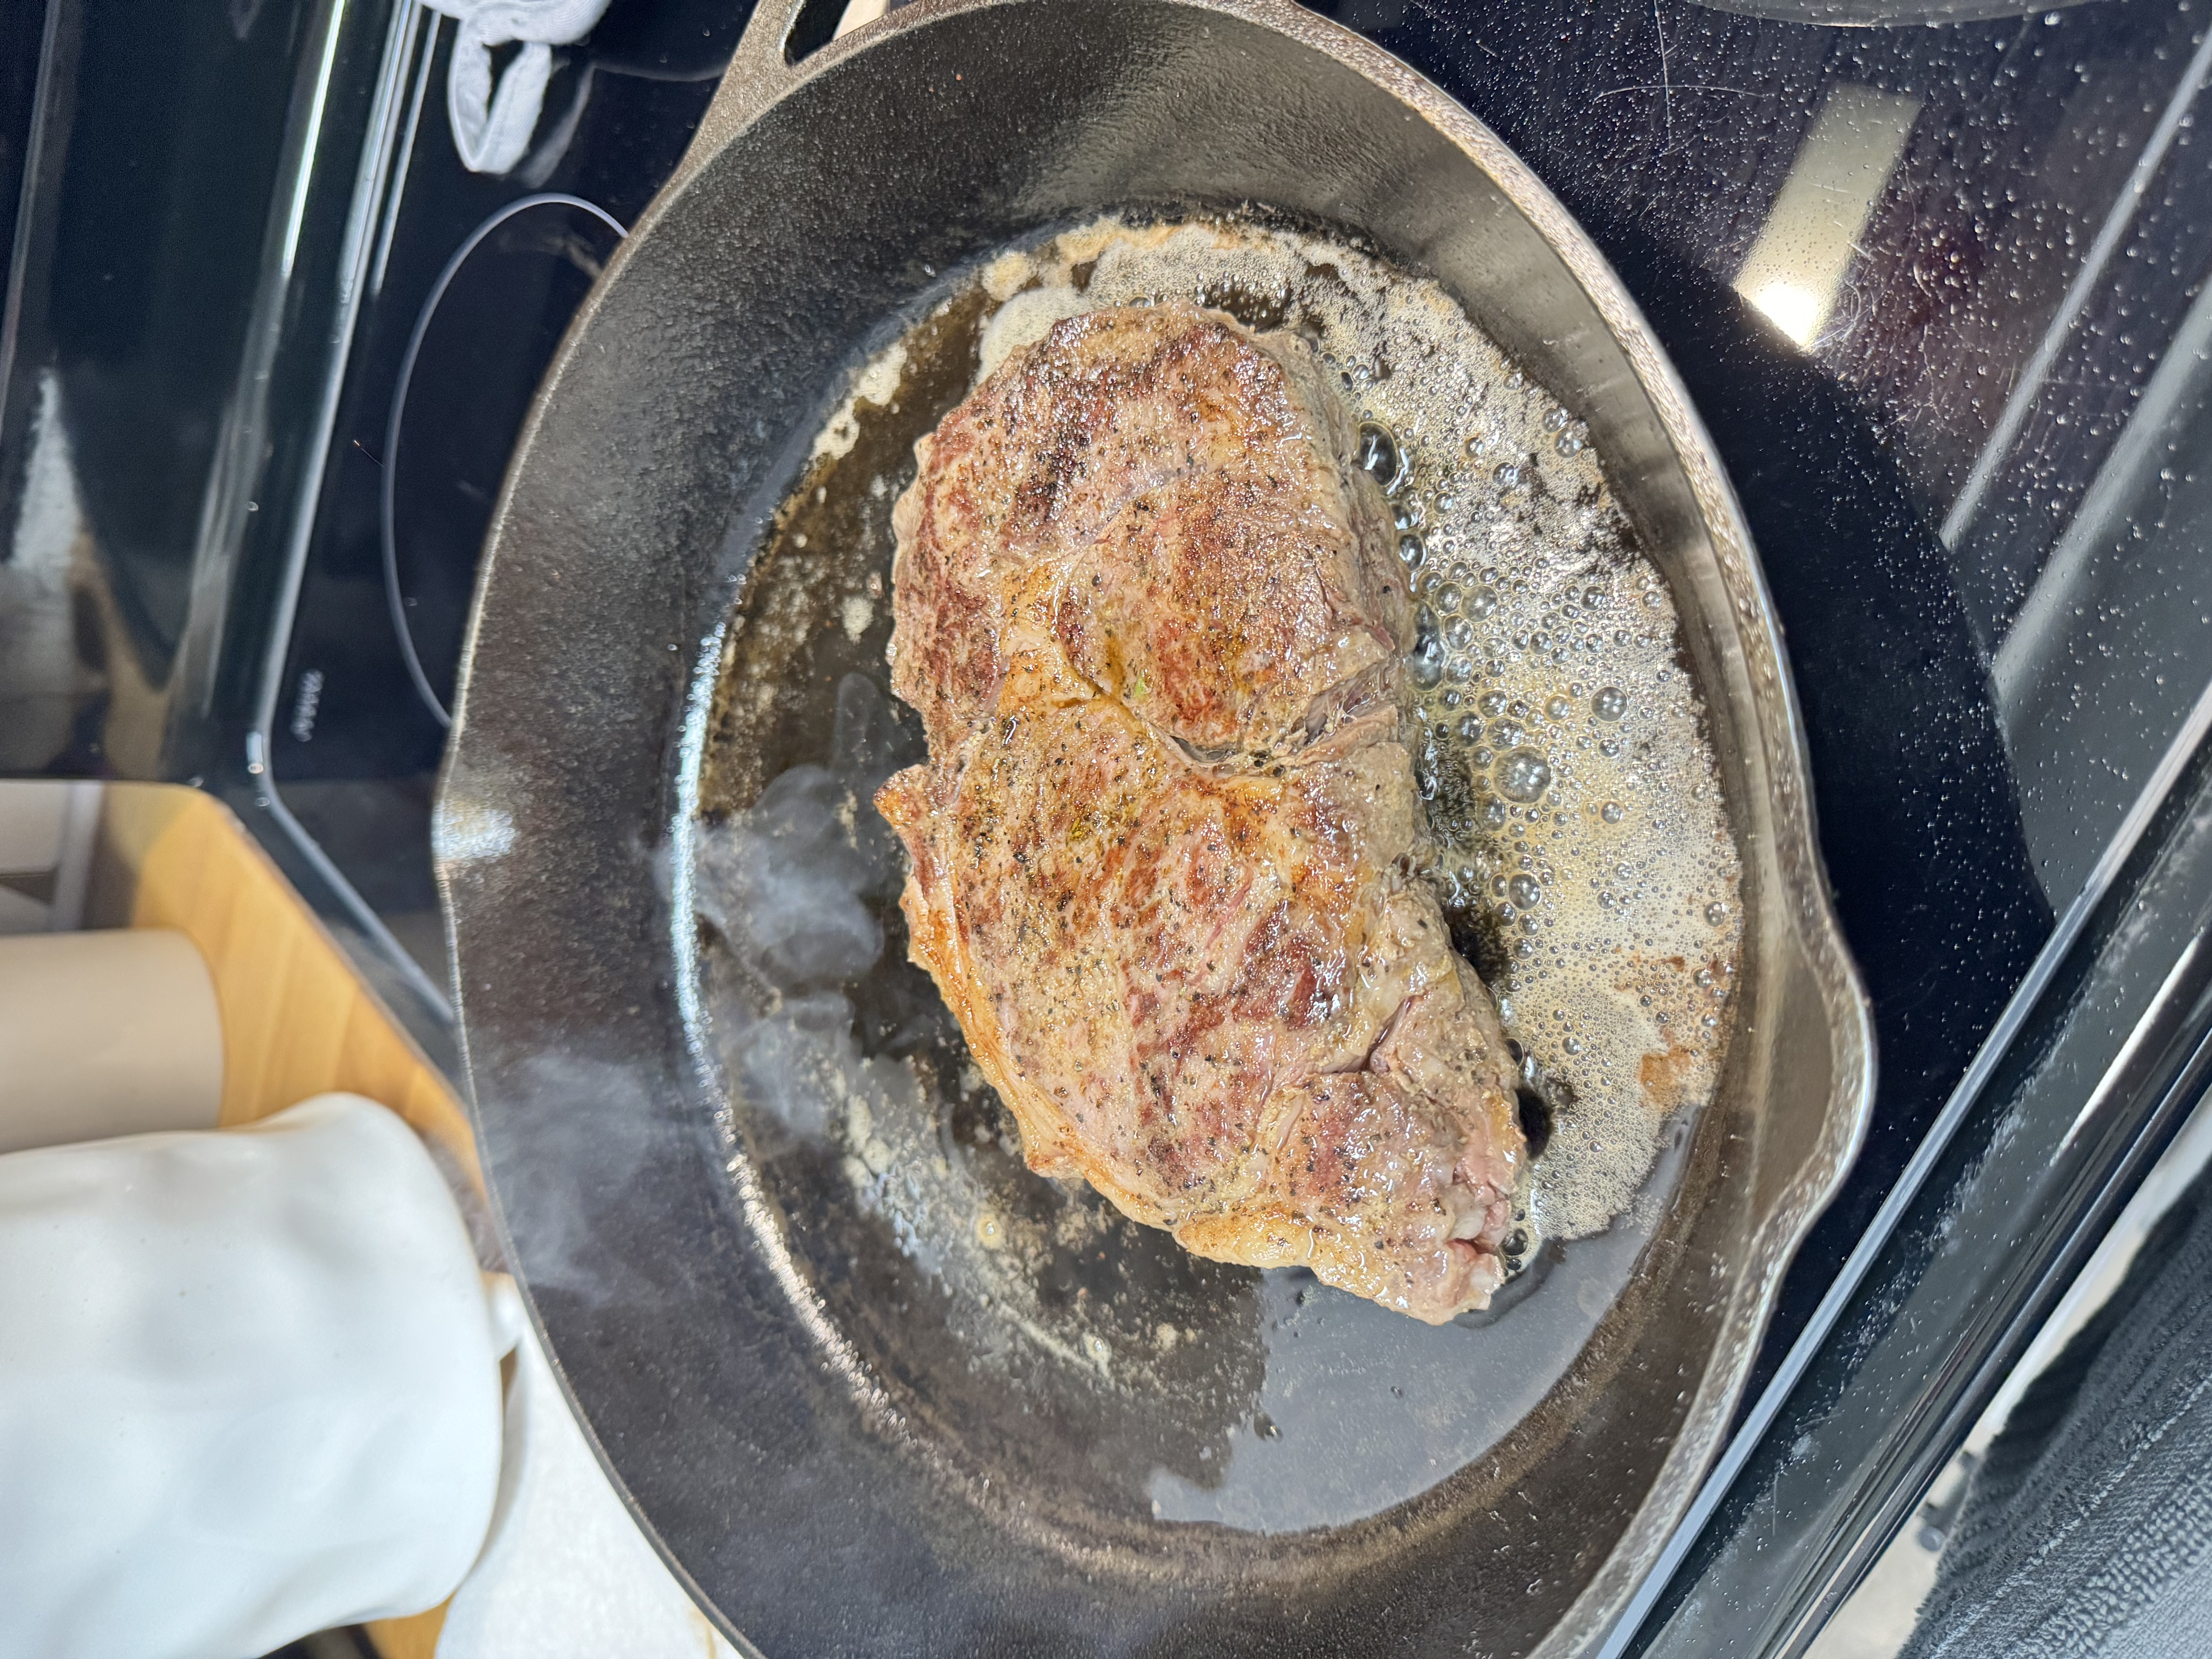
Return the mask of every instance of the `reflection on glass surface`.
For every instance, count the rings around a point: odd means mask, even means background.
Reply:
[[[1922,104],[1917,97],[1884,93],[1870,87],[1841,84],[1830,90],[1732,286],[1802,348],[1813,346],[1830,317],[1859,249],[1860,237],[1901,155]]]
[[[402,44],[404,96],[394,103],[388,198],[377,218],[367,289],[336,392],[336,422],[316,487],[311,539],[289,640],[269,641],[282,656],[269,749],[279,798],[427,975],[441,981],[447,971],[428,842],[428,811],[481,544],[518,430],[567,323],[634,218],[672,167],[714,89],[744,9],[741,0],[617,0],[588,40],[560,49],[532,152],[507,176],[475,174],[460,165],[441,98],[454,32],[434,13],[418,13]]]
[[[1754,1389],[1781,1359],[1990,1032],[2212,672],[2212,630],[2191,561],[2197,454],[2179,427],[2191,404],[2169,362],[2191,349],[2184,320],[2212,273],[2212,179],[2201,154],[2212,40],[2201,9],[2176,0],[2128,0],[1932,27],[1841,29],[1726,14],[1677,0],[1600,0],[1581,8],[1407,4],[1378,38],[1462,100],[1538,172],[1612,260],[1681,375],[1740,495],[1783,623],[1808,727],[1820,830],[1839,915],[1874,999],[1883,1071],[1873,1127],[1852,1179],[1797,1258]],[[1349,22],[1370,15],[1356,0],[1316,1]]]
[[[0,568],[0,768],[28,772],[40,769],[69,746],[86,675],[77,661],[72,623],[73,591],[81,586],[90,550],[70,436],[61,418],[59,382],[50,369],[39,375],[16,517]]]
[[[2027,842],[2048,891],[2077,891],[2102,849],[2109,820],[2133,799],[2204,688],[2212,647],[2212,289],[2192,302],[2130,420],[2037,579],[1992,661],[1999,718],[2020,776]]]
[[[52,0],[52,5],[0,7],[0,183],[11,188],[0,232],[11,236],[0,324],[0,767],[149,775],[166,762],[169,722],[208,671],[222,630],[226,558],[246,505],[221,493],[226,446],[238,442],[253,388],[241,374],[272,194],[293,160],[286,118],[318,21],[299,0],[240,6]],[[82,523],[54,540],[56,489],[64,488]]]
[[[1591,232],[1654,321],[1721,447],[1778,588],[1799,586],[1792,568],[1841,560],[1858,571],[1837,593],[1904,587],[1881,625],[1848,644],[1845,683],[1824,684],[1834,611],[1784,614],[1821,772],[1826,712],[1873,694],[1861,648],[1879,647],[1892,679],[1913,679],[1958,623],[1983,684],[1972,696],[1985,731],[1998,724],[1987,674],[2130,422],[2212,264],[2212,182],[2200,155],[2212,40],[2197,9],[2174,0],[2130,0],[1913,27],[1838,29],[1664,0],[1607,0],[1567,13],[1524,4],[1470,9],[1315,0],[1433,76],[1518,150]],[[2011,788],[1972,776],[1978,742],[1946,717],[1930,726],[1904,700],[1862,734],[1897,753],[1887,787],[1911,793]],[[1897,858],[1927,864],[1952,833],[1932,822]],[[2106,838],[2124,808],[2115,796],[2069,833]],[[2072,892],[2043,886],[2058,870],[2039,853],[2031,861],[2039,901],[2063,907]],[[2201,683],[2212,669],[2212,648],[2159,672]],[[1802,381],[1764,355],[1786,339],[1814,377]],[[1852,814],[1824,799],[1823,815],[1846,830]]]

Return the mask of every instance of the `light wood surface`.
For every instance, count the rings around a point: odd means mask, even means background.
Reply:
[[[225,805],[201,791],[161,785],[113,784],[107,787],[88,902],[94,924],[176,928],[190,937],[207,962],[216,988],[227,1060],[220,1121],[227,1127],[258,1120],[318,1093],[340,1089],[357,1092],[388,1105],[478,1177],[473,1139],[465,1111],[441,1077],[373,997],[331,938]]]
[[[330,935],[228,809],[210,795],[181,787],[121,783],[107,785],[87,902],[87,925],[173,928],[187,934],[205,958],[215,984],[224,1045],[224,1080],[219,1121],[226,1127],[251,1122],[325,1091],[353,1091],[390,1106],[482,1186],[474,1143],[465,1109],[437,1071],[377,1002]],[[409,1617],[376,1621],[368,1628],[383,1659],[433,1659],[446,1613],[443,1605]]]

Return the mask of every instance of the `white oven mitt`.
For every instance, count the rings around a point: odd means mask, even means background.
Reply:
[[[484,1541],[500,1481],[502,1438],[500,1360],[520,1329],[511,1291],[502,1310],[489,1296],[462,1218],[428,1151],[397,1115],[356,1095],[325,1095],[242,1130],[157,1133],[0,1156],[0,1657],[13,1659],[240,1659],[326,1628],[435,1606],[461,1582]]]
[[[536,125],[552,68],[550,46],[573,43],[589,33],[606,9],[610,0],[427,0],[432,9],[458,20],[447,77],[447,112],[456,149],[465,166],[473,173],[505,173],[521,162]],[[513,42],[523,42],[521,51],[494,86],[490,48]]]

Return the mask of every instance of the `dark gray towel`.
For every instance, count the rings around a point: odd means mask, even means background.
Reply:
[[[2212,1655],[2212,1175],[2197,1181],[2154,1226],[2116,1294],[2025,1393],[1980,1467],[1903,1659],[2176,1659]]]

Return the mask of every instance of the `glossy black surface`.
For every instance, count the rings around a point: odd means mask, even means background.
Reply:
[[[1350,0],[1339,13],[1435,78],[1508,139],[1576,211],[1651,311],[1713,308],[1693,291],[1698,276],[1726,284],[1741,266],[1827,96],[1838,87],[1863,87],[1916,102],[1898,163],[1882,177],[1843,297],[1808,354],[1862,426],[1893,453],[1916,514],[1931,526],[1944,523],[2005,403],[2116,203],[2133,209],[2125,236],[2051,375],[2053,389],[2006,459],[2005,483],[1960,543],[1955,586],[1976,637],[1992,650],[2201,279],[2212,240],[2193,126],[2172,133],[2138,204],[2121,189],[2156,137],[2169,97],[2185,80],[2202,31],[2192,10],[2164,0],[2125,0],[1937,27],[1844,30],[1732,15],[1692,4],[1602,3],[1559,17],[1542,9],[1468,10],[1385,0]]]
[[[46,0],[8,0],[0,6],[0,250],[9,256],[8,266],[29,264],[32,239],[23,234],[23,207],[29,194],[25,188],[40,128],[39,92],[51,8]],[[7,408],[9,368],[14,358],[14,340],[20,329],[20,307],[8,301],[19,283],[10,276],[0,289],[0,410]],[[0,459],[0,478],[12,475],[15,468]],[[0,432],[11,424],[0,416]]]
[[[317,8],[288,0],[230,6],[84,5],[55,0],[50,8],[13,8],[0,51],[33,42],[30,59],[9,56],[6,92],[21,96],[34,67],[33,102],[23,115],[22,193],[9,203],[15,235],[0,349],[0,520],[11,528],[0,593],[0,692],[15,714],[0,718],[0,766],[72,773],[156,771],[189,635],[220,627],[221,592],[193,600],[210,549],[209,498],[246,353],[306,39],[313,33]],[[58,467],[76,527],[37,512],[28,479],[41,408],[51,405],[66,450]]]
[[[546,137],[513,176],[469,174],[455,155],[441,98],[454,29],[434,19],[426,99],[403,119],[408,168],[394,179],[388,241],[376,251],[329,449],[272,749],[273,772],[283,785],[431,775],[445,746],[443,721],[410,683],[385,601],[384,492],[389,482],[398,580],[411,638],[434,697],[449,705],[477,555],[524,411],[569,319],[620,239],[616,228],[588,210],[553,199],[513,213],[516,203],[565,195],[592,204],[625,228],[667,176],[712,92],[713,78],[658,79],[599,69],[587,43],[567,58],[547,92]],[[397,426],[393,418],[407,348],[422,330]],[[447,265],[487,224],[492,226],[456,270]],[[318,674],[316,695],[302,703],[302,677]],[[621,24],[635,8],[617,5],[608,22]]]
[[[2129,0],[1936,28],[1840,31],[1730,15],[1676,1],[1470,8],[1425,0],[1345,0],[1331,8],[1460,96],[1531,161],[1606,249],[1685,373],[1745,500],[1787,623],[1815,755],[1826,845],[1846,925],[1875,989],[1888,1080],[1863,1180],[1809,1250],[1782,1331],[1804,1308],[1962,1066],[2039,937],[2048,902],[2071,895],[2205,675],[2203,561],[2169,540],[2137,589],[2136,526],[2191,523],[2204,471],[2194,451],[2147,443],[2101,520],[2100,586],[2052,591],[2081,628],[2026,665],[2027,690],[1994,726],[2013,751],[2009,781],[1960,635],[2002,660],[2048,556],[2064,537],[2203,280],[2211,217],[2190,76],[2196,9]],[[380,960],[343,877],[310,859],[261,805],[271,798],[244,763],[268,656],[283,641],[295,491],[319,514],[315,469],[383,430],[374,397],[324,445],[313,415],[331,368],[339,255],[386,27],[378,6],[347,8],[289,276],[266,276],[284,245],[300,130],[330,10],[269,1],[137,21],[140,9],[100,9],[124,82],[143,88],[144,117],[118,128],[75,118],[81,6],[57,0],[48,143],[16,219],[0,440],[0,769],[218,777],[368,963]],[[1729,289],[1830,88],[1870,83],[1923,100],[1898,171],[1876,203],[1832,337],[1799,354]],[[89,517],[115,535],[52,585],[27,568],[20,493],[41,374],[61,362],[46,307],[69,286],[81,356],[149,389],[141,410],[63,404]],[[329,780],[372,792],[301,802],[378,910],[423,915],[422,732],[392,657],[390,699],[363,738],[400,756],[392,772]],[[2130,204],[1987,496],[1954,555],[1936,533],[2119,204]],[[206,656],[198,690],[147,681],[167,648],[146,619],[176,616],[177,550],[193,537],[209,599],[179,639]],[[623,41],[624,70],[711,75],[746,7],[701,21],[701,42]],[[327,636],[389,639],[380,592],[360,580],[321,589],[307,623]],[[239,398],[254,315],[271,327],[269,414],[250,422]],[[145,280],[187,252],[199,305],[179,314]],[[136,541],[133,494],[163,478],[176,518]],[[76,198],[104,165],[146,210],[134,217]],[[270,733],[284,743],[304,664],[283,672]],[[0,7],[8,42],[34,37],[40,4]],[[18,131],[24,60],[12,52],[0,110]],[[63,217],[99,232],[57,259]],[[477,220],[456,213],[427,270]],[[600,34],[649,9],[618,0]],[[210,418],[236,436],[228,453],[204,435]],[[2156,147],[2179,90],[2182,120]],[[282,65],[253,56],[282,38]],[[443,126],[434,85],[425,130]]]
[[[561,52],[535,148],[511,175],[468,173],[454,152],[441,97],[454,27],[431,15],[419,26],[393,176],[320,478],[295,625],[287,645],[270,743],[270,767],[282,799],[416,962],[442,981],[446,960],[430,873],[428,808],[482,541],[524,413],[568,323],[625,228],[672,170],[712,92],[746,7],[732,0],[659,11],[639,0],[617,0],[591,38]]]
[[[1797,1384],[1657,1607],[1634,1650],[1686,1659],[1800,1651],[1911,1512],[2171,1136],[2212,1081],[2212,750],[2199,754],[2039,1001],[2025,1037],[1991,1079],[1805,1376]]]

